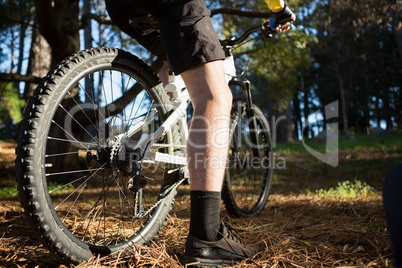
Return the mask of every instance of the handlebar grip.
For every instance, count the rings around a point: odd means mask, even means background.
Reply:
[[[276,27],[275,29],[271,29],[271,28],[269,24],[269,19],[267,22],[263,24],[263,26],[265,33],[269,35],[276,31]],[[277,25],[286,24],[288,22],[292,23],[294,22],[291,17],[288,17],[283,19],[279,21],[276,21],[275,23],[275,27],[279,26]]]
[[[291,17],[286,17],[288,18],[285,18],[279,21],[276,21],[276,25],[284,24],[288,22],[293,23],[293,21]]]
[[[272,37],[275,32],[276,32],[276,28],[274,29],[272,29],[269,25],[269,20],[265,23],[263,23],[263,31],[262,36],[267,37]],[[278,25],[285,24],[288,22],[292,23],[294,22],[291,17],[290,17],[283,19],[279,21],[276,21],[275,26],[277,27]]]

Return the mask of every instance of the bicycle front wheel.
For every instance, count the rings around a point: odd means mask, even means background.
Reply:
[[[235,101],[232,108],[231,117],[231,136],[229,149],[228,160],[222,192],[222,196],[227,212],[233,217],[253,217],[260,213],[265,207],[268,201],[273,173],[273,168],[270,164],[270,160],[273,156],[273,149],[270,131],[268,123],[261,110],[257,107],[253,105],[252,113],[247,113],[245,101]]]
[[[148,243],[156,236],[164,224],[171,209],[176,191],[175,187],[166,187],[164,177],[168,173],[168,166],[151,161],[143,162],[135,145],[143,134],[152,133],[167,117],[169,100],[162,87],[158,85],[158,79],[148,66],[136,57],[119,49],[105,48],[94,48],[80,52],[64,61],[50,73],[38,87],[28,105],[23,119],[18,143],[16,164],[19,196],[29,222],[44,244],[64,258],[74,262],[83,262],[98,254],[104,255],[139,244]],[[173,134],[169,130],[162,140],[156,143],[148,150],[162,152],[174,152]]]

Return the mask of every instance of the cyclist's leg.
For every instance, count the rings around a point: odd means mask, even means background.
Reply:
[[[217,238],[216,230],[220,231],[223,236],[232,236],[231,228],[220,224],[220,193],[223,179],[224,163],[226,158],[229,135],[229,114],[232,96],[225,82],[222,61],[225,56],[213,27],[204,1],[194,0],[157,0],[153,1],[138,1],[142,3],[163,3],[163,7],[152,10],[159,22],[162,40],[172,70],[177,74],[182,74],[190,93],[195,110],[195,119],[190,130],[190,139],[188,151],[191,186],[191,208],[190,231],[186,244],[187,263],[193,261],[198,255],[193,252],[198,252],[196,246],[203,242],[206,247],[211,247],[211,256],[206,256],[212,263],[224,261],[231,261],[240,257],[246,257],[255,252],[255,247],[244,248],[244,244],[236,236],[229,239],[232,244],[226,245],[224,239],[209,243]],[[229,251],[229,256],[235,256],[228,260],[216,253],[223,250]],[[132,9],[138,8],[132,4],[138,0],[129,0]],[[239,251],[233,252],[233,246],[237,247]],[[122,20],[126,27],[127,17]],[[149,44],[143,43],[146,48],[150,49]],[[108,1],[109,5],[116,1]],[[115,17],[122,15],[117,12]],[[135,33],[130,34],[135,38]],[[216,248],[222,248],[216,252]]]
[[[193,119],[190,128],[189,140],[187,145],[190,177],[192,191],[213,191],[220,192],[223,178],[228,145],[230,114],[232,95],[224,77],[223,60],[225,56],[211,21],[209,12],[204,1],[195,0],[185,1],[170,0],[174,5],[166,4],[162,11],[155,12],[160,23],[161,38],[164,45],[171,68],[175,74],[180,74],[185,82],[189,92],[194,109]]]
[[[204,240],[212,241],[216,239],[216,231],[220,225],[220,214],[221,188],[224,170],[217,162],[222,161],[226,158],[230,107],[231,103],[231,94],[224,80],[224,76],[222,60],[225,56],[211,22],[208,10],[204,1],[192,0],[188,1],[179,1],[172,5],[166,5],[162,12],[156,12],[160,24],[161,36],[172,71],[176,74],[181,74],[187,86],[192,102],[194,110],[187,147],[187,153],[191,185],[191,201],[190,234]],[[213,146],[212,138],[219,139],[220,147]],[[210,161],[215,161],[216,169],[211,168]]]
[[[186,84],[193,104],[194,110],[187,147],[188,165],[191,183],[191,205],[190,230],[186,243],[185,264],[197,261],[207,265],[230,263],[240,258],[253,256],[257,251],[256,247],[245,246],[239,237],[233,235],[231,228],[220,223],[220,212],[221,190],[225,170],[229,138],[229,128],[232,94],[225,81],[223,65],[224,54],[215,31],[214,30],[204,1],[190,0],[181,5],[176,5],[171,8],[164,8],[166,12],[158,17],[161,27],[161,35],[171,68],[176,74],[180,73]],[[201,249],[209,248],[209,253],[200,255]]]
[[[227,155],[229,136],[230,111],[232,102],[232,94],[226,83],[223,68],[223,61],[218,60],[203,64],[186,71],[181,74],[186,84],[193,104],[194,110],[193,119],[190,127],[189,140],[187,147],[191,186],[191,191],[213,191],[220,192],[221,190]]]

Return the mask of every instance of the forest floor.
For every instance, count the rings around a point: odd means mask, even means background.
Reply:
[[[339,157],[339,165],[334,168],[322,163],[304,151],[301,144],[281,145],[277,147],[277,158],[285,161],[285,165],[275,171],[270,199],[265,210],[259,216],[249,219],[233,219],[228,216],[223,205],[221,209],[222,219],[236,228],[247,243],[260,243],[262,252],[253,259],[246,260],[234,267],[393,267],[392,250],[386,226],[382,203],[382,185],[388,171],[402,159],[402,146],[399,137],[384,136],[372,138],[358,137],[356,141],[345,141],[340,144]],[[172,213],[165,227],[151,246],[132,248],[132,254],[111,258],[95,259],[78,267],[183,267],[180,262],[184,252],[184,244],[189,224],[189,203],[188,190],[179,191]],[[77,267],[70,264],[63,263],[39,243],[26,223],[25,217],[17,197],[0,197],[0,267]],[[0,142],[0,189],[15,186],[14,171],[14,142]],[[348,191],[347,187],[338,187],[340,182],[351,182],[359,181],[370,187],[370,193],[365,195],[340,197],[332,194],[336,189]]]

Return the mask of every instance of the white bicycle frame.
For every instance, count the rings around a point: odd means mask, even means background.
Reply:
[[[174,164],[180,165],[186,168],[187,164],[186,152],[183,149],[184,156],[151,151],[149,150],[154,145],[156,141],[161,140],[174,124],[178,123],[181,142],[181,146],[185,148],[188,137],[187,110],[190,103],[190,98],[184,82],[180,75],[176,76],[172,75],[170,77],[170,83],[165,86],[165,91],[172,93],[173,97],[171,103],[173,106],[173,111],[165,121],[158,127],[154,133],[148,134],[143,134],[133,150],[139,150],[144,162],[154,162]],[[152,121],[157,115],[156,108],[153,108],[148,114],[147,118],[133,126],[125,133],[118,135],[129,137],[139,130],[141,126]],[[233,56],[229,56],[224,61],[225,76],[227,83],[236,76],[236,71]],[[158,86],[162,86],[160,83]]]

